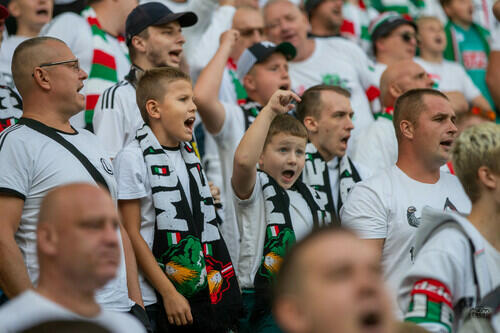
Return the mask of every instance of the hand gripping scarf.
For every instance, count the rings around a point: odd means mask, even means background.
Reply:
[[[192,213],[189,206],[186,195],[175,171],[173,163],[166,154],[149,127],[145,125],[138,129],[136,138],[139,142],[148,172],[148,177],[151,185],[156,217],[153,247],[153,253],[159,265],[179,292],[189,300],[194,320],[194,327],[206,332],[225,332],[234,327],[241,310],[241,299],[239,287],[227,249],[218,229],[216,214],[208,183],[199,159],[191,145],[185,141],[181,143],[180,150],[189,174],[192,204]],[[161,311],[163,318],[167,323],[165,312]]]
[[[349,192],[356,182],[359,182],[361,179],[351,160],[345,155],[340,159],[339,166],[339,184],[338,207],[335,208],[332,196],[332,191],[328,172],[329,172],[327,164],[322,157],[313,144],[309,142],[306,147],[306,160],[302,176],[302,180],[307,184],[319,192],[321,197],[327,200],[326,209],[328,212],[332,212],[332,216],[336,216],[338,221],[334,221],[340,224],[340,219],[338,218],[338,214],[343,203],[346,199]]]
[[[114,49],[109,44],[108,40],[111,36],[104,31],[101,26],[92,7],[88,7],[80,13],[87,21],[90,26],[92,34],[92,42],[93,52],[91,68],[85,87],[86,96],[85,117],[86,129],[93,131],[93,126],[92,124],[94,109],[99,97],[104,90],[118,82],[117,67],[116,60],[114,54]],[[124,39],[121,35],[117,37],[124,54],[128,57],[128,51]]]
[[[262,189],[265,201],[265,214],[266,232],[262,259],[261,264],[254,278],[254,284],[256,295],[256,301],[254,310],[251,316],[251,322],[257,321],[261,316],[270,311],[270,302],[271,288],[281,264],[285,256],[296,240],[290,213],[290,199],[286,190],[281,187],[273,178],[263,171],[258,171],[256,176],[260,178],[262,185]],[[316,191],[298,179],[291,189],[296,191],[303,197],[310,209],[313,217],[313,229],[330,223],[331,215],[326,211],[325,207]]]

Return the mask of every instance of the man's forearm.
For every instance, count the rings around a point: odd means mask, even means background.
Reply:
[[[9,237],[4,235],[0,241],[0,288],[5,293],[8,298],[12,298],[33,287],[30,279],[20,250],[13,237]]]

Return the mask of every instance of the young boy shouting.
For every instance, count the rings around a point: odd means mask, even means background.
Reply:
[[[158,304],[146,307],[152,321],[157,323],[158,332],[226,332],[234,326],[240,307],[240,294],[238,285],[226,246],[218,230],[215,210],[207,179],[199,160],[189,142],[192,138],[196,107],[193,101],[193,92],[190,78],[178,69],[164,67],[147,70],[137,85],[137,100],[145,125],[137,131],[137,137],[119,153],[115,161],[119,186],[119,205],[125,227],[129,233],[139,266],[148,282],[141,279],[143,292],[151,293],[153,287],[158,297]]]
[[[278,90],[272,96],[267,104],[260,112],[241,140],[235,153],[232,180],[236,213],[241,235],[240,259],[238,265],[239,279],[243,289],[244,308],[249,316],[241,325],[241,332],[259,332],[277,329],[272,318],[269,307],[269,289],[282,260],[295,240],[304,237],[313,227],[330,221],[330,214],[325,211],[325,202],[320,202],[320,197],[314,190],[301,182],[299,178],[305,163],[305,151],[307,140],[307,130],[296,118],[286,114],[292,107],[289,103],[293,100],[300,101],[299,97],[290,91]],[[260,171],[256,166],[258,162]]]
[[[476,106],[484,110],[489,110],[492,108],[460,64],[447,60],[443,59],[443,53],[447,45],[446,34],[442,23],[437,17],[427,16],[423,16],[417,20],[419,43],[420,56],[414,59],[418,64],[422,66],[434,82],[433,88],[438,89],[444,92],[459,92],[463,94],[469,104]]]

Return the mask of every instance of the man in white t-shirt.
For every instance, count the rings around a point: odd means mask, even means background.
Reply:
[[[22,103],[21,99],[13,89],[9,86],[5,80],[5,76],[0,73],[0,133],[9,126],[16,123],[18,119],[22,116]],[[0,5],[0,44],[2,44],[3,31],[5,19],[9,16],[9,12],[4,6]],[[4,48],[0,48],[1,51]]]
[[[37,284],[39,272],[36,255],[35,232],[38,214],[41,200],[50,189],[66,183],[75,182],[99,183],[108,188],[113,198],[116,198],[116,185],[111,162],[100,145],[96,136],[84,129],[76,130],[69,124],[69,118],[78,112],[84,103],[84,95],[80,93],[87,75],[79,66],[78,60],[67,46],[60,40],[49,37],[37,37],[21,43],[14,54],[13,63],[13,76],[17,87],[23,98],[24,114],[17,124],[2,132],[0,139],[0,208],[3,213],[0,216],[0,262],[1,288],[8,297],[13,297]],[[123,248],[125,252],[122,257],[117,276],[96,293],[97,300],[105,309],[125,312],[129,311],[136,303],[142,305],[134,257],[127,235],[122,229]]]
[[[341,211],[341,220],[343,225],[356,231],[361,237],[377,245],[381,255],[385,278],[394,297],[405,274],[411,266],[414,258],[414,240],[417,229],[421,223],[422,207],[427,206],[442,210],[454,210],[465,213],[470,212],[470,202],[456,177],[448,173],[440,171],[440,167],[447,162],[457,129],[454,124],[455,114],[446,96],[438,91],[430,89],[415,89],[407,92],[397,99],[394,111],[394,121],[398,146],[398,159],[395,165],[380,172],[375,176],[355,185]],[[402,317],[402,311],[397,309],[398,319]]]
[[[302,176],[304,183],[314,188],[323,198],[327,203],[327,209],[333,216],[338,217],[338,213],[350,190],[355,183],[372,175],[367,169],[353,163],[346,153],[351,132],[354,127],[352,121],[354,113],[351,107],[349,91],[338,86],[318,85],[310,88],[304,92],[298,105],[296,111],[297,118],[304,124],[307,129],[309,141],[306,147],[306,160]]]
[[[41,31],[41,35],[59,38],[67,44],[80,61],[82,68],[89,76],[85,82],[85,87],[83,92],[86,97],[86,102],[83,111],[74,116],[71,120],[72,125],[79,128],[84,128],[93,131],[92,122],[94,108],[100,95],[109,87],[123,79],[130,69],[130,63],[127,50],[123,36],[125,32],[125,22],[128,15],[137,5],[137,0],[92,0],[87,2],[88,6],[80,15],[70,12],[59,15]]]
[[[138,79],[144,71],[156,67],[168,66],[179,68],[183,54],[183,45],[185,41],[182,32],[182,28],[194,25],[197,21],[197,16],[192,12],[173,13],[169,8],[158,2],[150,2],[136,7],[127,18],[126,25],[126,39],[132,64],[129,74],[123,80],[104,91],[96,105],[94,115],[94,131],[103,144],[109,157],[113,159],[121,149],[135,138],[137,129],[144,125],[136,100],[136,86]]]
[[[417,28],[414,22],[409,20],[402,16],[394,12],[385,12],[373,20],[370,25],[369,30],[371,36],[373,56],[376,58],[375,69],[376,81],[379,82],[383,72],[390,65],[396,62],[412,59],[416,55],[417,39]]]
[[[454,170],[472,203],[471,213],[466,217],[456,214],[448,214],[426,208],[422,220],[422,227],[417,230],[416,259],[413,266],[406,273],[401,285],[398,299],[400,308],[405,314],[405,320],[417,323],[432,332],[456,332],[460,327],[465,316],[470,309],[478,306],[482,298],[500,284],[500,195],[500,165],[500,125],[492,123],[484,123],[467,129],[457,138],[452,151]]]
[[[367,128],[359,137],[359,147],[353,156],[354,161],[370,167],[373,173],[377,173],[382,170],[395,164],[397,159],[397,153],[398,147],[393,122],[393,118],[394,104],[397,98],[407,91],[412,89],[425,88],[431,88],[433,83],[423,68],[419,65],[411,60],[406,60],[390,65],[384,72],[381,79],[380,87],[383,110],[379,115],[376,121]]]
[[[7,6],[12,18],[14,18],[16,30],[7,36],[3,42],[0,51],[0,72],[3,76],[6,84],[11,88],[15,88],[12,78],[11,67],[12,58],[15,48],[23,41],[29,38],[38,36],[43,26],[52,20],[53,6],[52,1],[48,0],[35,1],[27,0],[9,0]]]
[[[27,290],[4,305],[0,310],[0,332],[17,332],[47,321],[64,319],[75,320],[84,320],[97,323],[115,333],[130,332],[146,332],[141,323],[128,314],[122,314],[105,310],[97,303],[94,296],[95,292],[115,276],[120,263],[120,244],[117,231],[120,223],[118,213],[114,203],[108,192],[91,184],[76,183],[62,186],[48,192],[41,202],[36,233],[37,256],[40,267],[39,285],[33,290]]]
[[[422,66],[430,76],[434,83],[433,88],[438,89],[443,92],[457,92],[463,94],[467,102],[472,106],[476,106],[484,110],[489,110],[492,108],[467,74],[462,66],[457,63],[443,59],[443,52],[446,47],[446,35],[442,24],[437,17],[422,17],[417,20],[420,57],[415,58],[415,62]],[[466,105],[466,110],[462,111],[468,111],[470,105]],[[458,113],[457,107],[455,110]]]
[[[356,148],[356,136],[367,126],[374,121],[373,112],[379,112],[378,98],[379,94],[377,82],[371,70],[371,63],[361,48],[353,42],[340,37],[320,38],[312,39],[307,36],[309,25],[306,15],[295,5],[287,0],[274,0],[267,3],[263,10],[267,36],[273,43],[288,42],[294,45],[297,50],[297,55],[289,65],[292,84],[292,89],[300,95],[311,86],[323,84],[340,86],[350,91],[352,108],[357,112],[353,120],[355,128],[352,133],[350,151],[354,152]]]
[[[237,74],[247,93],[248,97],[243,105],[221,102],[218,98],[219,87],[228,57],[239,35],[236,30],[229,30],[222,35],[220,46],[216,54],[201,73],[194,90],[196,104],[206,130],[213,135],[217,145],[221,163],[222,185],[221,192],[224,208],[224,221],[220,227],[234,263],[238,262],[239,252],[239,232],[236,222],[230,182],[233,166],[234,153],[242,136],[276,89],[289,89],[291,84],[288,74],[288,60],[295,56],[295,48],[289,43],[282,43],[278,45],[265,41],[253,45],[244,51],[239,60]]]

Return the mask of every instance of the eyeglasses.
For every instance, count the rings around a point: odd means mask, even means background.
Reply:
[[[264,33],[264,29],[262,28],[251,28],[247,29],[239,29],[240,35],[243,37],[247,37],[251,36],[256,32],[258,32],[261,37]]]
[[[72,66],[70,66],[75,72],[79,72],[80,70],[79,59],[71,59],[73,60],[69,60],[57,62],[47,63],[43,63],[36,67],[50,67],[60,65],[70,64]],[[34,78],[34,73],[32,75]]]
[[[405,43],[409,43],[413,38],[416,41],[418,41],[418,38],[416,33],[404,32],[399,35]]]

